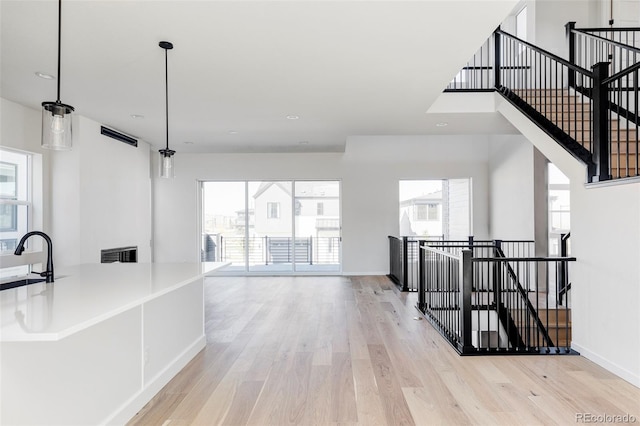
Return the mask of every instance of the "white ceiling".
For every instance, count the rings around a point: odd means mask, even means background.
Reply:
[[[169,52],[169,109],[170,147],[179,152],[245,152],[342,151],[348,135],[388,135],[458,133],[512,133],[516,130],[496,115],[460,115],[456,117],[425,113],[459,69],[516,5],[516,0],[478,1],[191,1],[67,0],[63,1],[61,102],[75,106],[77,113],[161,147],[165,144],[164,53],[157,42],[168,39],[176,47]],[[56,75],[57,0],[1,0],[0,5],[1,33],[1,96],[39,110],[41,102],[56,100],[56,81],[38,78],[35,71]],[[441,121],[450,122],[448,127],[435,127]],[[296,121],[285,118],[291,115],[300,116]],[[133,113],[145,117],[133,120]]]

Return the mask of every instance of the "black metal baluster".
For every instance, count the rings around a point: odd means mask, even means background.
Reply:
[[[625,152],[625,158],[626,176],[631,176],[630,172],[629,155],[629,130],[631,121],[630,120],[630,90],[630,86],[629,82],[630,80],[630,76],[628,73],[625,77],[625,84],[624,84],[626,96],[625,110],[625,129],[624,131],[626,135]],[[620,137],[618,137],[617,144],[618,159],[622,154],[620,148]],[[618,133],[620,133],[620,125],[623,123],[619,120]]]
[[[640,115],[638,109],[638,70],[633,71],[633,98],[634,106],[633,111],[636,115],[636,116]],[[634,122],[635,138],[634,150],[633,151],[636,161],[635,175],[637,176],[640,171],[640,164],[638,164],[640,157],[640,153],[638,141],[638,123]]]

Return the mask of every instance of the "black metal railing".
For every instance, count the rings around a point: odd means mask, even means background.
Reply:
[[[559,305],[567,306],[570,304],[569,297],[569,292],[571,289],[571,283],[569,280],[569,275],[568,264],[560,264],[556,284],[558,295],[558,301]],[[570,257],[570,232],[561,234],[560,235],[559,253],[560,257]],[[566,304],[564,302],[566,297]]]
[[[444,240],[444,236],[414,237],[402,237],[388,236],[389,242],[390,267],[389,278],[404,291],[414,292],[418,291],[419,271],[419,244],[424,241],[430,246],[450,253],[459,254],[463,248],[474,248],[478,255],[480,250],[488,248],[492,249],[485,255],[491,255],[493,248],[497,245],[503,248],[507,255],[520,257],[527,256],[533,256],[535,251],[534,242],[530,240],[477,240],[471,235],[465,240]]]
[[[637,155],[639,146],[638,129],[640,122],[638,107],[638,70],[640,66],[640,28],[575,28],[575,22],[570,22],[566,25],[569,44],[569,61],[585,68],[600,63],[607,63],[607,69],[603,77],[601,93],[606,93],[602,101],[606,103],[607,113],[606,119],[610,125],[605,129],[610,146],[608,153],[609,169],[611,178],[622,178],[640,175],[640,169]]]
[[[592,181],[610,179],[609,168],[608,123],[606,115],[601,112],[606,111],[602,81],[606,78],[606,67],[603,63],[596,64],[589,70],[578,66],[560,57],[498,29],[494,35],[496,45],[500,48],[499,60],[500,66],[496,79],[496,89],[524,113],[537,123],[569,152],[589,167],[589,176]]]
[[[582,32],[568,27],[568,32],[574,36],[570,51],[571,60],[566,60],[534,45],[498,29],[451,82],[444,91],[476,91],[497,90],[517,108],[535,122],[575,157],[587,165],[589,181],[594,182],[640,175],[640,159],[637,154],[640,147],[638,105],[638,90],[640,50],[636,45],[638,41],[628,34],[608,43],[620,51],[616,55],[625,59],[616,60],[616,65],[602,60],[605,48],[595,43],[586,47],[586,40],[595,40],[604,43],[599,35]],[[634,46],[623,46],[627,38],[633,42]],[[621,71],[617,68],[628,66]]]
[[[640,62],[607,78],[603,82],[606,99],[609,105],[607,119],[612,125],[609,129],[608,139],[610,143],[610,169],[612,178],[620,178],[631,177],[640,175],[640,167],[638,154],[640,146],[640,140],[638,136],[638,128],[640,121],[638,114],[638,102],[639,76]]]
[[[313,265],[339,264],[341,246],[340,237],[298,237],[294,239],[290,237],[272,237],[266,236],[245,238],[241,236],[235,237],[218,236],[214,245],[210,245],[208,249],[214,251],[215,256],[207,256],[223,262],[229,262],[237,264],[245,264],[245,258],[250,265],[262,265],[295,263]]]
[[[463,272],[468,272],[463,267],[463,257],[470,257],[471,252],[467,249],[457,254],[420,244],[419,267],[420,273],[417,309],[424,313],[439,332],[461,353],[468,352],[471,348],[463,348],[464,342],[470,342],[471,330],[471,323],[466,321],[469,317],[462,315],[462,312],[471,312],[470,298],[465,296],[464,293],[471,294],[471,281],[469,277],[463,277]],[[460,308],[465,302],[469,304],[462,309]],[[469,333],[469,338],[465,339],[465,332]]]
[[[444,91],[495,91],[495,48],[494,37],[487,40],[478,50],[471,59],[460,71],[449,84]]]
[[[524,353],[547,354],[575,353],[570,348],[571,331],[569,307],[558,305],[556,292],[549,291],[549,279],[575,258],[506,257],[499,247],[493,247],[495,255],[488,258],[476,253],[478,248],[486,254],[487,246],[479,246],[463,249],[457,254],[432,247],[422,242],[420,247],[418,307],[446,339],[462,354]]]
[[[569,61],[583,68],[588,69],[596,63],[609,62],[609,75],[613,75],[630,67],[640,61],[640,28],[576,28],[576,22],[568,22],[566,26],[569,48]]]
[[[389,244],[389,258],[390,256],[389,265],[390,271],[388,276],[396,285],[401,286],[403,291],[409,291],[406,286],[405,275],[406,275],[405,270],[407,263],[405,259],[406,253],[406,245],[407,241],[406,238],[400,238],[393,236],[388,236]]]

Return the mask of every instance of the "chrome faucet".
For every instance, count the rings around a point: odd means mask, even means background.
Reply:
[[[39,275],[46,278],[46,283],[50,283],[54,282],[54,272],[52,254],[52,242],[49,236],[43,232],[39,231],[32,231],[27,233],[22,237],[17,246],[14,252],[15,255],[21,255],[24,250],[24,243],[30,236],[35,235],[39,235],[46,241],[47,245],[47,260],[46,271],[39,273]]]

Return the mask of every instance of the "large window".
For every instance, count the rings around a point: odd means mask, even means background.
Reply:
[[[31,155],[1,148],[0,153],[0,249],[2,253],[13,252],[20,237],[30,229],[30,213],[32,209],[31,194]]]
[[[442,180],[405,180],[399,182],[400,236],[410,236],[451,239],[466,239],[470,234],[470,179],[446,179]]]
[[[203,217],[201,250],[202,260],[231,262],[229,270],[239,272],[308,272],[331,271],[336,272],[340,270],[340,185],[338,181],[243,181],[239,182],[202,182]]]
[[[33,154],[4,148],[0,148],[0,255],[12,256],[19,240],[25,233],[34,228],[33,223],[33,196],[34,192],[33,171]],[[4,267],[0,269],[0,277],[22,275],[29,272],[29,265],[13,267]],[[27,250],[41,249],[41,241],[30,239],[25,246]]]

